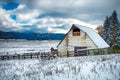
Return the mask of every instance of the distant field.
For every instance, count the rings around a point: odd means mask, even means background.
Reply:
[[[44,60],[36,59],[20,60],[16,60],[0,61],[0,80],[120,80],[120,54],[117,54],[113,55],[108,55],[90,56],[76,57],[60,58],[52,60]]]
[[[46,52],[50,51],[51,46],[52,47],[56,48],[56,47],[59,42],[59,40],[41,40],[43,41],[35,40],[28,40],[30,41],[26,40],[0,40],[0,55],[3,54],[8,54],[6,53],[13,54],[17,53],[18,54],[30,52],[35,52],[39,51],[42,52]]]

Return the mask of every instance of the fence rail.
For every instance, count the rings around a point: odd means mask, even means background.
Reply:
[[[0,60],[6,60],[19,59],[31,59],[38,58],[45,59],[49,59],[50,53],[51,52],[34,52],[36,53],[31,53],[17,54],[10,54],[12,55],[8,54],[4,55],[0,55]]]

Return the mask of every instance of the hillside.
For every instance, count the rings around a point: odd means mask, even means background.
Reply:
[[[50,33],[25,33],[11,32],[4,32],[0,31],[0,39],[21,39],[34,40],[59,40],[63,39],[64,35],[64,34]]]
[[[92,56],[74,57],[64,58],[60,58],[52,60],[47,61],[43,60],[35,60],[37,59],[31,60],[18,60],[4,61],[0,61],[0,79],[5,80],[120,80],[120,54],[112,55],[106,55]]]

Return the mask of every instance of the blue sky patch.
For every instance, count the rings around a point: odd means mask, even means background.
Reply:
[[[15,2],[11,2],[7,4],[5,4],[1,7],[6,10],[12,10],[18,7],[19,5],[19,4]]]
[[[18,19],[17,18],[17,16],[15,15],[10,15],[10,17],[14,20]]]

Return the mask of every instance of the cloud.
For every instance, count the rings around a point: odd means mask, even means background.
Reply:
[[[32,4],[33,7],[39,10],[42,10],[43,12],[39,17],[39,18],[48,17],[48,16],[51,17],[70,18],[75,18],[80,20],[85,21],[89,23],[91,22],[91,20],[95,22],[96,20],[98,21],[99,19],[100,23],[98,24],[103,24],[102,23],[106,16],[110,15],[114,9],[115,10],[118,12],[119,15],[120,11],[120,7],[119,5],[120,1],[118,0],[98,0],[100,1],[92,0],[68,0],[70,1],[63,0],[57,1],[59,0],[37,0],[33,2],[35,4]],[[97,24],[99,23],[95,23]],[[120,16],[119,17],[120,19]]]
[[[20,24],[15,22],[14,20],[10,18],[10,14],[9,14],[4,10],[0,8],[0,14],[1,18],[0,16],[0,22],[1,24],[0,29],[7,31],[9,30],[14,31],[21,30],[22,28]]]
[[[31,12],[28,12],[24,14],[20,14],[17,16],[18,20],[23,21],[28,21],[33,19],[37,17],[39,14],[38,10],[31,10]]]
[[[66,33],[70,27],[73,23],[82,25],[90,27],[94,29],[98,25],[103,24],[105,17],[111,15],[112,11],[115,10],[117,11],[119,19],[120,19],[120,4],[119,6],[120,1],[118,0],[98,0],[100,1],[92,0],[68,0],[70,1],[64,0],[1,0],[0,3],[0,5],[6,5],[10,3],[18,3],[19,5],[13,9],[9,10],[6,11],[5,9],[0,6],[0,15],[2,16],[0,19],[0,30],[17,31],[26,32],[24,31],[31,32],[45,32],[58,33],[58,32],[62,33]]]
[[[48,32],[62,33],[66,33],[70,28],[72,24],[77,24],[82,25],[93,28],[94,30],[97,25],[92,25],[79,20],[71,18],[65,18],[67,19],[63,18],[52,18],[48,17],[50,18],[47,17],[45,18],[39,19],[39,21],[37,21],[41,23],[38,23],[37,22],[37,27],[38,29],[45,28],[49,31]]]

